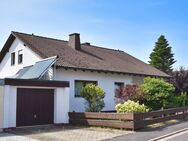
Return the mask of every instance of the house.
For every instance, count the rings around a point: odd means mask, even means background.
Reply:
[[[80,43],[80,36],[78,33],[70,34],[68,41],[39,36],[32,34],[28,34],[16,32],[12,32],[1,51],[0,56],[0,76],[1,80],[0,95],[1,93],[0,102],[0,112],[3,117],[0,117],[0,126],[4,128],[40,124],[63,123],[68,123],[68,119],[67,115],[68,111],[75,111],[80,112],[85,110],[84,100],[79,93],[82,87],[89,83],[94,83],[103,88],[106,94],[104,111],[114,110],[115,105],[114,96],[114,90],[122,85],[131,84],[138,84],[142,83],[144,77],[148,76],[155,77],[161,77],[165,78],[169,76],[163,72],[139,60],[123,51],[117,50],[94,46],[87,42],[85,43]],[[50,64],[49,61],[55,62]],[[43,106],[41,106],[41,102],[43,102]],[[23,117],[27,115],[27,119]]]

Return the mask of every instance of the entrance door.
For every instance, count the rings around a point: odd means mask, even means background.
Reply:
[[[49,124],[53,124],[54,114],[54,89],[42,89],[24,88],[18,88],[17,91],[17,117],[16,115],[17,121],[17,126],[25,126],[38,125]]]

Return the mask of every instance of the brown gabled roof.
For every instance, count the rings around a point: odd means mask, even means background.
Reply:
[[[84,70],[99,71],[117,73],[131,74],[140,75],[156,76],[165,77],[170,77],[167,74],[147,64],[128,54],[123,51],[110,49],[88,45],[81,45],[81,50],[76,50],[68,46],[68,42],[67,41],[55,39],[44,37],[28,34],[16,32],[12,32],[12,33],[7,41],[0,54],[0,61],[1,61],[8,50],[15,37],[19,38],[26,46],[30,48],[36,53],[43,58],[45,58],[53,56],[58,55],[59,57],[57,64],[57,66],[67,68],[80,69]]]

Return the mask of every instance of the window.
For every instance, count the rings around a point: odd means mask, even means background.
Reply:
[[[114,83],[115,89],[114,88],[115,96],[115,97],[119,95],[120,91],[120,89],[124,87],[124,82],[116,82]]]
[[[88,84],[93,83],[91,84],[96,84],[97,86],[97,81],[93,81],[81,80],[75,80],[75,97],[80,97],[80,93],[81,89],[87,85]]]
[[[23,61],[23,55],[22,50],[19,50],[18,53],[18,64],[21,64]]]
[[[14,65],[15,63],[15,52],[11,53],[11,65]]]
[[[115,82],[115,89],[119,89],[123,87],[124,87],[124,82]]]

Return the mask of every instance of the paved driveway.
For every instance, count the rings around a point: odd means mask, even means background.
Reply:
[[[115,137],[124,135],[128,133],[132,133],[129,131],[130,132],[123,130],[117,130],[104,128],[90,127],[91,128],[83,127],[63,126],[56,126],[53,125],[49,126],[44,126],[32,127],[22,128],[18,128],[14,130],[9,131],[5,133],[1,133],[0,141],[54,141],[80,141],[96,141],[114,138]]]
[[[36,141],[38,140],[28,138],[28,137],[21,136],[9,133],[0,133],[0,141]]]

